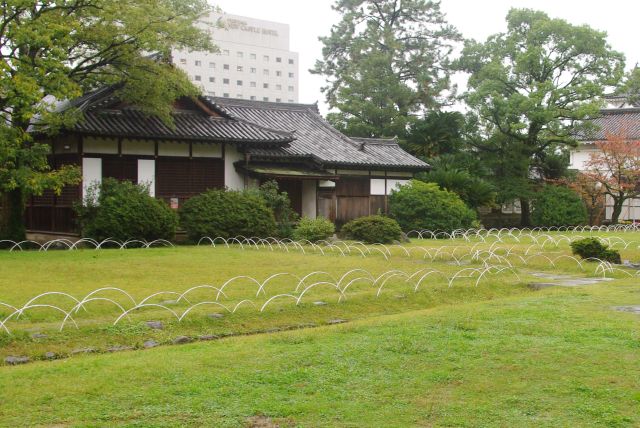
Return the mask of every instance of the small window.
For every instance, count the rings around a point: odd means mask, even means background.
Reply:
[[[209,77],[209,82],[211,83],[215,83],[215,77]]]
[[[201,66],[202,64],[201,60],[195,60],[195,66]]]
[[[256,100],[256,96],[250,96],[250,100]]]
[[[207,94],[210,96],[215,96],[215,92],[213,91],[207,91]]]
[[[237,93],[236,98],[241,99],[243,98],[242,94],[238,94]]]
[[[250,82],[250,87],[256,87],[256,82]]]
[[[290,72],[289,74],[288,72],[288,77],[290,78],[294,78],[294,73]]]
[[[288,91],[293,92],[294,90],[294,86],[288,86]]]
[[[241,86],[243,85],[243,81],[241,80],[237,80],[236,84],[238,85],[236,86]]]
[[[181,58],[180,61],[180,63],[186,65],[187,63],[187,62],[186,58]]]
[[[269,98],[267,97],[263,97],[263,101],[269,101]]]
[[[276,61],[277,63],[281,63],[282,62],[282,58],[280,57],[276,57]]]
[[[223,97],[228,98],[229,98],[229,94],[227,93],[223,93]]]
[[[194,78],[195,81],[201,81],[201,76],[199,75],[195,75]]]
[[[269,75],[269,71],[268,69],[264,69],[263,71],[263,75],[267,76]]]
[[[229,70],[229,64],[224,64],[223,67],[224,70]]]
[[[255,69],[257,68],[251,67],[250,69],[250,73],[251,73],[255,74],[257,70]]]
[[[243,66],[239,65],[237,67],[237,71],[240,72],[244,71],[243,70]]]
[[[268,55],[264,55],[263,58],[264,61],[267,62],[269,61],[269,57]]]
[[[209,62],[209,68],[215,68],[215,62]]]
[[[281,102],[281,98],[276,98],[276,102],[279,103]]]
[[[243,58],[244,55],[243,52],[239,51],[237,53],[237,57],[239,58]]]
[[[282,90],[282,85],[280,84],[276,84],[276,90]]]
[[[223,80],[223,84],[229,84],[230,82],[228,78],[224,78]]]
[[[269,84],[267,83],[263,83],[263,87],[264,89],[268,89],[269,88]]]
[[[255,53],[251,53],[250,55],[250,59],[256,60],[254,59],[256,59],[256,55]]]
[[[288,62],[288,64],[292,65],[294,64],[294,60],[293,59],[289,59]]]
[[[276,75],[277,77],[281,77],[282,76],[282,72],[278,70],[277,72],[276,70]]]
[[[289,103],[294,103],[294,100],[293,99],[289,99],[288,102]]]

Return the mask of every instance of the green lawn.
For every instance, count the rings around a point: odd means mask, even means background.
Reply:
[[[77,316],[79,330],[70,326],[57,333],[60,316],[46,309],[35,309],[20,320],[7,323],[14,335],[0,334],[0,356],[26,355],[36,360],[49,350],[64,355],[77,348],[90,347],[102,352],[110,345],[140,346],[148,338],[167,344],[177,335],[233,335],[218,340],[132,351],[74,356],[62,360],[0,367],[0,426],[32,425],[235,426],[421,426],[640,426],[640,315],[614,311],[613,306],[640,305],[640,286],[635,278],[617,271],[614,281],[574,288],[554,287],[534,292],[526,286],[536,272],[555,272],[594,277],[596,264],[587,265],[585,273],[570,259],[557,259],[555,268],[542,258],[531,258],[527,265],[517,266],[513,254],[525,254],[530,242],[507,242],[520,279],[511,274],[491,276],[475,285],[475,278],[462,278],[451,283],[436,274],[416,293],[403,277],[391,278],[379,297],[369,283],[354,284],[345,301],[338,304],[335,289],[317,287],[297,306],[283,299],[261,313],[249,306],[220,318],[210,318],[214,307],[201,307],[179,324],[163,311],[144,309],[113,327],[114,307],[99,301]],[[160,290],[183,291],[196,284],[219,284],[241,273],[262,280],[279,271],[302,275],[319,269],[338,277],[349,269],[362,268],[376,275],[395,268],[411,273],[430,267],[449,275],[464,268],[482,266],[479,260],[466,260],[459,266],[444,252],[432,262],[419,256],[406,257],[398,247],[388,261],[380,255],[339,257],[237,249],[184,247],[152,250],[0,253],[0,301],[19,306],[40,292],[58,290],[80,297],[101,286],[112,285],[128,290],[136,300]],[[255,284],[241,281],[229,289],[228,304],[250,297],[260,304],[271,295],[290,291],[297,281],[284,276],[270,284],[267,295],[255,298]],[[415,240],[408,247],[458,247],[457,257],[476,242]],[[569,252],[566,243],[543,249],[552,258]],[[623,258],[638,260],[637,243],[622,250]],[[147,320],[163,320],[165,330],[149,330],[143,323]],[[638,239],[638,234],[621,233],[626,241]],[[325,325],[338,318],[350,321],[339,325]],[[50,297],[49,302],[63,305],[63,298]],[[32,339],[33,332],[45,333],[47,338]],[[180,312],[186,306],[166,304]],[[210,298],[204,292],[193,300]],[[489,241],[475,248],[491,248]]]

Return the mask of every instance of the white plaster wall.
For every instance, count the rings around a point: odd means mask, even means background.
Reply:
[[[244,159],[244,155],[238,151],[235,145],[226,144],[225,149],[225,186],[232,190],[240,190],[244,189],[245,185],[244,177],[235,170],[234,162]]]
[[[166,142],[162,141],[158,143],[158,156],[178,156],[185,157],[189,156],[189,143],[170,142]]]
[[[370,191],[371,195],[385,195],[386,189],[385,183],[386,179],[382,178],[380,179],[371,179],[370,186]]]
[[[151,159],[138,159],[138,184],[147,184],[149,187],[149,195],[155,197],[155,160]]]
[[[193,157],[205,157],[222,158],[222,144],[195,143],[192,143],[192,153]]]
[[[82,194],[83,200],[86,198],[88,189],[93,185],[101,183],[102,179],[102,158],[86,158],[86,157],[82,159],[82,186],[83,191]]]
[[[302,215],[306,217],[312,218],[316,218],[317,209],[316,205],[317,199],[316,191],[317,187],[317,180],[303,180],[302,185]]]
[[[586,169],[585,164],[589,161],[591,153],[594,153],[597,149],[591,147],[587,147],[582,145],[570,151],[570,163],[569,168],[578,170],[583,171]]]
[[[86,153],[116,154],[118,153],[118,143],[117,139],[113,138],[94,137],[88,136],[83,139],[83,152]]]
[[[122,141],[122,154],[141,155],[155,155],[155,145],[153,141],[149,140],[142,140],[136,139],[132,140],[126,139]]]

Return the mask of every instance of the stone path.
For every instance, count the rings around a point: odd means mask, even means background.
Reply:
[[[576,277],[567,275],[553,274],[542,272],[531,272],[530,275],[546,281],[544,282],[537,282],[529,283],[528,286],[534,290],[538,290],[554,286],[569,287],[576,287],[596,284],[602,282],[612,281],[614,278],[590,277]]]

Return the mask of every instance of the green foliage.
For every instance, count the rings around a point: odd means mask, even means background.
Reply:
[[[218,237],[230,238],[242,235],[247,237],[256,236],[266,237],[274,234],[276,230],[276,223],[273,213],[262,198],[254,192],[247,192],[223,190],[211,190],[187,200],[180,210],[180,225],[187,233],[190,240],[195,241],[206,236],[213,238]]]
[[[101,185],[90,188],[83,204],[79,203],[75,207],[83,236],[99,240],[110,238],[122,241],[133,239],[141,239],[149,241],[157,239],[173,239],[178,222],[177,214],[164,202],[149,195],[148,187],[141,185],[135,185],[128,181],[120,182],[114,179],[105,179]]]
[[[573,226],[582,224],[586,224],[588,220],[587,211],[583,201],[577,193],[565,187],[550,185],[546,185],[534,195],[533,205],[532,220],[534,225],[539,226]]]
[[[621,95],[627,97],[628,101],[632,104],[636,106],[640,106],[640,68],[636,65],[631,71],[627,73],[621,83],[616,90],[616,94]]]
[[[299,216],[291,207],[291,203],[287,193],[279,191],[278,183],[274,180],[270,180],[261,185],[258,189],[251,189],[246,192],[255,192],[264,200],[266,204],[273,212],[277,225],[277,233],[278,237],[283,238],[290,237],[293,232],[293,225]]]
[[[439,110],[431,111],[423,118],[414,120],[407,133],[403,146],[407,151],[416,156],[423,158],[432,158],[439,155],[456,153],[463,149],[465,145],[465,135],[469,130],[470,125],[468,125],[464,115],[458,112],[438,111]]]
[[[335,227],[333,223],[324,217],[318,217],[314,219],[303,217],[299,222],[293,233],[293,238],[296,240],[308,240],[313,242],[326,239],[332,236],[335,231]]]
[[[426,183],[413,179],[410,183],[391,193],[389,200],[389,208],[391,214],[405,231],[426,229],[433,230],[451,231],[457,229],[465,229],[477,226],[477,218],[475,212],[467,206],[455,193],[440,189],[436,183]]]
[[[414,113],[426,106],[432,107],[442,102],[442,95],[449,87],[449,70],[447,58],[451,51],[453,43],[461,39],[455,28],[447,24],[438,2],[423,0],[408,0],[401,2],[389,0],[377,1],[367,0],[363,1],[337,0],[333,7],[341,16],[341,20],[331,28],[330,36],[321,38],[323,45],[323,59],[317,61],[312,72],[324,76],[328,83],[323,89],[330,107],[339,112],[330,114],[326,117],[332,124],[349,135],[367,137],[404,135]]]
[[[379,215],[373,215],[354,219],[342,226],[341,233],[345,238],[360,241],[367,243],[381,243],[386,244],[402,238],[402,230],[397,222],[393,219]]]
[[[57,192],[66,184],[76,184],[80,178],[77,167],[67,167],[53,172],[46,161],[50,147],[33,140],[32,133],[53,134],[79,120],[81,116],[76,108],[60,109],[47,100],[69,100],[104,85],[119,85],[122,100],[134,102],[147,113],[157,114],[171,127],[170,109],[172,101],[183,95],[194,95],[199,93],[183,72],[169,64],[171,48],[214,51],[208,32],[194,25],[201,15],[211,10],[206,0],[85,0],[41,1],[8,0],[2,3],[0,42],[2,53],[0,80],[0,106],[4,116],[0,124],[0,192],[3,196],[0,218],[0,237],[24,233],[22,225],[14,225],[14,219],[22,217],[26,197],[50,188]]]
[[[529,223],[526,201],[533,192],[531,180],[545,159],[544,154],[575,144],[575,135],[589,130],[593,125],[583,119],[597,115],[601,105],[601,98],[607,86],[616,85],[623,73],[624,59],[622,54],[611,49],[606,39],[606,34],[584,25],[577,26],[560,19],[552,19],[544,13],[527,9],[511,9],[507,16],[507,32],[491,35],[485,42],[467,41],[458,64],[460,70],[469,73],[468,90],[463,97],[475,116],[487,140],[474,145],[493,168],[497,186],[501,191],[500,200],[523,199],[523,224]]]
[[[450,191],[456,193],[470,208],[477,208],[481,206],[490,206],[494,204],[496,196],[496,190],[492,183],[484,179],[472,174],[465,170],[460,168],[455,162],[448,162],[451,158],[456,159],[450,155],[445,155],[438,158],[428,160],[432,168],[429,172],[418,175],[419,180],[426,182],[437,183],[441,189]]]
[[[609,249],[607,245],[603,244],[598,238],[585,238],[571,242],[571,248],[573,253],[585,259],[592,258],[619,264],[621,263],[621,257],[618,251],[613,249]]]

